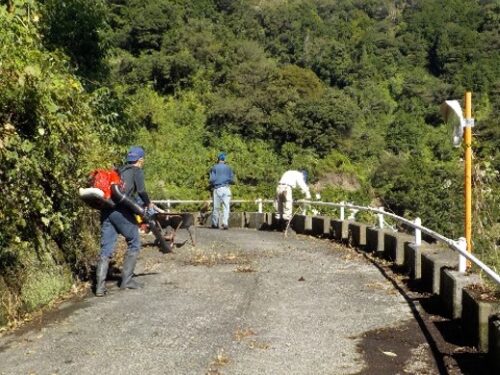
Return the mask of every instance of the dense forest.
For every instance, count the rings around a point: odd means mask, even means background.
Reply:
[[[498,272],[500,232],[500,3],[495,0],[9,0],[0,0],[0,277],[0,325],[10,322],[68,290],[76,279],[85,279],[98,250],[96,215],[78,200],[77,191],[93,168],[120,164],[129,145],[142,145],[146,151],[146,182],[153,199],[208,199],[207,172],[219,151],[225,151],[238,179],[232,195],[238,198],[272,198],[279,174],[289,168],[308,169],[313,189],[326,201],[349,201],[356,204],[380,206],[408,218],[421,217],[424,225],[454,239],[463,235],[463,147],[452,147],[450,126],[443,123],[438,107],[445,99],[463,99],[465,91],[472,91],[474,126],[474,252]]]

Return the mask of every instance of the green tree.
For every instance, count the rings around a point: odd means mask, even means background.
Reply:
[[[420,217],[423,221],[423,225],[453,238],[458,238],[462,232],[462,224],[460,218],[463,211],[462,199],[463,193],[463,170],[458,163],[445,163],[433,162],[419,154],[400,156],[386,155],[379,167],[374,170],[371,180],[373,186],[381,198],[386,208],[399,215],[411,218]]]
[[[180,18],[182,14],[182,9],[176,2],[168,0],[126,0],[124,4],[120,0],[116,1],[111,1],[111,22],[113,29],[109,36],[114,43],[136,56],[144,50],[150,51],[155,50],[160,50],[164,33],[182,24]]]
[[[294,135],[294,141],[306,148],[313,148],[320,156],[324,156],[333,148],[339,147],[343,142],[343,140],[350,137],[352,129],[360,117],[360,109],[350,97],[340,90],[331,89],[323,96],[317,100],[304,101],[298,104],[294,111],[295,123],[287,130]]]
[[[94,79],[107,72],[104,62],[106,47],[102,36],[107,27],[106,21],[107,17],[106,3],[102,0],[67,0],[62,2],[57,0],[44,0],[42,10],[42,30],[44,43],[50,50],[61,49],[70,57],[76,73],[87,78]]]

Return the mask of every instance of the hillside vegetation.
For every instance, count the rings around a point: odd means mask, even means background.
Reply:
[[[69,288],[77,278],[85,279],[98,249],[96,215],[78,201],[77,192],[91,169],[120,164],[129,145],[142,145],[146,151],[146,173],[148,189],[154,199],[208,199],[207,173],[218,151],[225,151],[239,181],[232,191],[235,198],[273,198],[277,178],[288,168],[307,169],[316,192],[325,200],[379,205],[408,218],[421,217],[424,225],[454,239],[463,235],[463,149],[452,147],[450,127],[443,123],[438,107],[446,99],[462,99],[466,90],[473,92],[474,142],[474,251],[489,265],[499,270],[500,198],[500,4],[493,0],[275,0],[198,0],[0,0],[0,326],[45,304]]]

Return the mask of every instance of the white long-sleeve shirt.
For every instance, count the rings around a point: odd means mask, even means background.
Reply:
[[[304,176],[301,171],[293,170],[289,170],[284,173],[279,181],[279,184],[287,185],[293,188],[300,188],[305,195],[306,199],[310,199],[311,195],[308,187],[305,181]]]

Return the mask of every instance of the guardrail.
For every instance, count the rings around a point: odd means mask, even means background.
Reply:
[[[177,204],[212,204],[212,200],[153,200],[153,203],[161,205],[166,207],[169,212],[172,207],[172,205]],[[273,203],[275,200],[265,199],[259,199],[254,200],[231,200],[230,204],[243,203],[253,203],[257,204],[257,212],[262,213],[263,211],[263,203]]]
[[[500,276],[472,254],[467,251],[467,245],[465,237],[461,237],[457,240],[450,239],[432,230],[421,225],[421,219],[417,218],[413,221],[386,211],[382,207],[376,208],[372,207],[360,206],[344,202],[337,203],[305,200],[298,200],[293,203],[302,207],[304,214],[307,206],[327,207],[340,208],[340,220],[345,220],[345,208],[349,209],[353,211],[351,217],[355,219],[355,214],[359,211],[367,211],[377,214],[378,218],[378,225],[380,229],[384,228],[385,216],[389,217],[414,229],[415,243],[417,246],[421,245],[421,233],[424,233],[431,237],[448,245],[449,248],[459,253],[459,272],[466,272],[466,258],[473,263],[500,285]],[[168,212],[174,204],[211,204],[211,200],[153,200],[153,203],[166,206]],[[255,200],[232,200],[230,204],[253,203],[257,204],[257,212],[263,213],[263,203],[273,203],[275,200],[259,198]]]

